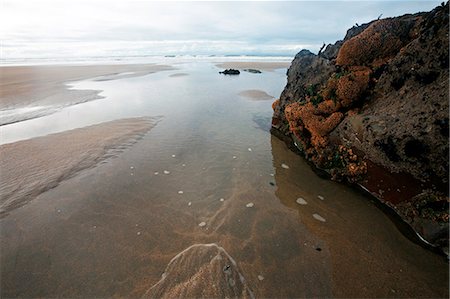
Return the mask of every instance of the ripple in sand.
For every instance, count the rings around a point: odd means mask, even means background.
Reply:
[[[289,166],[283,163],[282,162],[281,167],[285,169],[289,169]]]
[[[184,250],[178,254],[170,261],[163,274],[161,280],[149,289],[145,294],[143,298],[248,298],[254,298],[254,294],[249,287],[235,260],[221,247],[216,244],[195,244]]]
[[[201,227],[202,227],[206,226],[206,222],[201,222],[197,225]]]
[[[246,207],[250,208],[254,206],[254,203],[250,203],[246,204]]]
[[[307,205],[307,201],[304,199],[300,197],[298,198],[297,198],[296,202],[301,205]]]
[[[320,214],[315,213],[314,215],[313,213],[313,218],[314,218],[319,221],[324,222],[326,222],[326,219],[319,215]]]

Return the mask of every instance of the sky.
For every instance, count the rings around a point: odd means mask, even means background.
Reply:
[[[423,11],[428,11],[441,3],[441,1],[293,1],[156,1],[132,0],[125,1],[105,0],[0,0],[0,25],[1,59],[21,58],[111,56],[156,55],[265,55],[292,56],[304,48],[317,52],[323,43],[332,43],[344,37],[347,29],[358,23],[362,24],[377,18],[382,14],[382,18]]]

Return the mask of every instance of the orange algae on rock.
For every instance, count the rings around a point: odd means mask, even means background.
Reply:
[[[350,39],[343,44],[338,53],[336,60],[336,64],[341,66],[360,65],[364,65],[368,66],[378,60],[387,60],[395,56],[398,52],[410,39],[410,31],[415,24],[415,19],[410,19],[403,20],[395,19],[384,19],[373,22],[366,30]]]

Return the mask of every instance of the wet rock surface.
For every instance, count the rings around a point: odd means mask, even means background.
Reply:
[[[240,73],[240,71],[235,69],[226,69],[226,70],[219,72],[219,74],[230,75],[239,75]]]
[[[297,54],[288,71],[288,82],[280,97],[273,105],[274,111],[272,125],[279,135],[289,136],[301,152],[314,166],[323,170],[333,179],[358,184],[382,201],[389,205],[427,241],[444,248],[448,246],[448,209],[443,211],[431,203],[437,197],[448,205],[449,148],[448,144],[449,86],[449,54],[448,19],[449,3],[439,6],[430,12],[377,20],[349,29],[344,39],[326,47],[324,51],[316,55],[307,50],[302,50]],[[427,208],[427,218],[416,203],[418,197]]]

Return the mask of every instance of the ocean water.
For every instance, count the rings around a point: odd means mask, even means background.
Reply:
[[[448,294],[448,264],[440,257],[407,240],[389,219],[365,197],[346,186],[317,177],[302,158],[293,153],[279,140],[269,133],[272,100],[255,101],[241,95],[246,90],[260,90],[277,98],[286,83],[286,69],[254,74],[243,72],[238,76],[219,75],[217,66],[208,61],[190,61],[177,64],[177,70],[165,71],[138,77],[109,80],[95,79],[69,83],[71,88],[101,90],[101,99],[64,108],[52,114],[2,127],[2,142],[7,143],[123,118],[136,117],[158,117],[158,124],[137,143],[119,155],[83,172],[48,191],[1,219],[1,257],[2,297],[139,297],[145,295],[172,296],[303,297],[439,297]],[[172,76],[180,72],[188,75]]]

